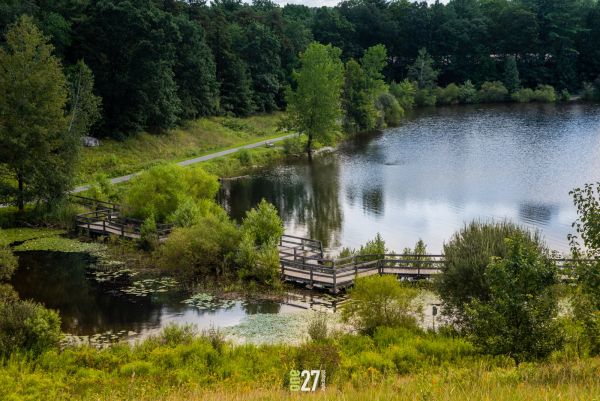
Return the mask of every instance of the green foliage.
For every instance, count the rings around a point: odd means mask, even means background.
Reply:
[[[379,95],[376,102],[376,107],[380,112],[385,124],[381,124],[379,125],[391,127],[397,126],[400,122],[404,114],[404,110],[403,110],[394,96],[387,92],[384,92]]]
[[[65,190],[69,189],[73,173],[71,153],[76,154],[79,145],[78,138],[73,139],[69,130],[66,109],[68,94],[67,83],[58,58],[52,55],[53,48],[35,25],[31,17],[23,16],[6,34],[6,48],[0,49],[0,113],[2,120],[0,127],[0,172],[4,173],[2,179],[11,184],[17,181],[17,188],[7,185],[8,193],[3,193],[3,201],[14,203],[22,212],[26,202],[35,199],[54,199],[62,197]]]
[[[251,151],[246,148],[244,148],[239,150],[236,154],[241,164],[245,166],[248,166],[252,164],[252,156]]]
[[[418,292],[414,289],[402,284],[394,276],[370,276],[356,279],[353,287],[349,292],[349,302],[342,307],[342,319],[350,323],[363,333],[372,335],[378,327],[384,326],[389,327],[415,327],[416,323],[415,314],[419,312],[418,308],[414,306],[412,301],[416,297]]]
[[[552,86],[548,85],[539,85],[534,92],[533,100],[537,102],[548,103],[553,103],[557,101],[557,96],[555,90]]]
[[[474,221],[464,227],[453,235],[448,243],[444,244],[445,264],[440,275],[435,280],[437,291],[455,318],[459,322],[465,318],[465,305],[475,300],[485,303],[490,299],[490,287],[485,275],[492,257],[506,258],[509,250],[505,239],[519,235],[539,248],[541,253],[545,248],[537,232],[533,233],[527,232],[517,225],[508,222],[496,223],[483,223]]]
[[[216,177],[199,168],[189,169],[172,164],[165,164],[156,166],[145,171],[133,179],[124,197],[123,212],[129,216],[144,219],[153,214],[157,222],[162,223],[168,220],[169,216],[177,210],[182,202],[189,198],[197,202],[203,200],[213,200],[218,190],[218,182]]]
[[[493,259],[485,273],[485,280],[490,289],[487,301],[475,299],[469,304],[466,310],[469,322],[468,330],[474,341],[485,352],[495,355],[509,355],[518,363],[546,357],[562,345],[562,331],[557,321],[558,307],[557,298],[553,292],[553,286],[558,283],[558,271],[554,262],[548,258],[531,239],[522,234],[517,234],[506,240],[507,253],[505,257]]]
[[[437,98],[434,90],[426,88],[427,89],[421,89],[417,90],[415,97],[415,103],[419,106],[435,106],[437,102]]]
[[[405,110],[409,110],[413,108],[415,103],[415,98],[417,89],[413,83],[407,79],[405,79],[399,83],[393,82],[390,85],[389,90],[391,94],[395,96],[400,106]]]
[[[9,246],[10,242],[5,237],[4,231],[0,228],[0,282],[9,280],[14,272],[18,264],[18,259],[12,252]]]
[[[374,129],[377,124],[378,112],[376,108],[372,97],[369,91],[368,80],[364,70],[359,63],[352,59],[346,63],[342,103],[344,111],[344,131],[354,133]]]
[[[519,103],[528,103],[532,101],[535,95],[533,90],[529,88],[522,88],[518,90],[511,94],[511,100],[512,100]]]
[[[114,185],[110,181],[107,175],[103,173],[98,173],[94,178],[94,182],[90,185],[90,189],[86,193],[86,197],[101,201],[109,202],[113,202],[118,200],[117,191]]]
[[[558,100],[561,102],[567,102],[571,100],[571,96],[570,92],[566,89],[563,89],[558,96]]]
[[[56,312],[46,309],[42,305],[29,301],[0,301],[0,356],[6,357],[13,353],[20,351],[37,355],[49,349],[56,348],[61,337],[60,324],[60,317]]]
[[[460,87],[453,83],[452,83],[447,86],[443,88],[438,87],[436,91],[436,96],[437,104],[446,105],[458,104],[460,100]]]
[[[581,95],[583,100],[588,101],[593,101],[595,97],[595,92],[593,84],[592,84],[588,82],[584,82],[583,84],[582,93]]]
[[[414,63],[408,67],[408,78],[411,80],[416,82],[419,89],[433,89],[436,84],[439,72],[433,68],[434,61],[425,48],[421,48],[419,51]]]
[[[515,56],[511,55],[506,58],[504,65],[504,77],[503,82],[509,93],[514,93],[519,89],[521,85]]]
[[[338,121],[341,116],[341,103],[340,99],[343,80],[343,66],[340,60],[341,51],[330,45],[325,46],[317,43],[313,43],[300,55],[301,68],[292,75],[297,86],[295,90],[288,88],[286,99],[288,103],[289,125],[293,129],[308,136],[307,151],[310,155],[312,149],[313,140],[324,141],[339,129]]]
[[[329,334],[328,325],[328,321],[327,316],[325,312],[321,312],[314,315],[309,324],[307,329],[310,339],[315,342],[321,342],[327,339]]]
[[[297,156],[302,154],[305,150],[306,145],[303,140],[301,136],[292,136],[294,137],[286,138],[283,142],[283,149],[285,154],[289,156]]]
[[[233,257],[239,245],[240,235],[238,230],[234,223],[227,218],[220,218],[213,215],[203,216],[194,226],[174,229],[162,247],[158,251],[159,263],[164,269],[174,271],[177,275],[190,279],[197,277],[204,277],[211,274],[220,275],[227,272],[232,267]]]
[[[467,80],[464,84],[459,87],[459,97],[460,103],[465,104],[473,104],[478,103],[479,99],[478,98],[478,93],[476,88],[470,80]]]
[[[140,236],[139,243],[141,248],[148,251],[154,250],[158,245],[159,236],[158,236],[156,220],[153,214],[151,214],[145,218],[140,228]]]
[[[507,89],[502,82],[496,81],[492,82],[484,82],[481,87],[478,93],[478,98],[481,103],[491,103],[504,102],[507,98],[509,93]]]
[[[241,228],[242,235],[247,235],[252,239],[254,246],[272,245],[276,245],[283,234],[283,223],[276,208],[263,198],[260,203],[254,208],[246,212],[246,215],[242,221]]]

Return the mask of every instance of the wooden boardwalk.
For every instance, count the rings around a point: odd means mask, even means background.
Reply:
[[[89,235],[118,236],[123,238],[136,239],[141,239],[141,227],[144,221],[120,216],[119,205],[78,196],[71,195],[72,200],[95,210],[76,215],[76,223],[77,227],[85,232]],[[165,242],[172,229],[172,225],[168,224],[157,224],[157,233],[160,242]]]
[[[444,255],[403,255],[395,254],[354,256],[336,259],[325,259],[321,242],[304,238],[284,235],[279,243],[281,275],[283,280],[305,285],[309,288],[321,288],[336,293],[353,285],[354,281],[357,277],[365,277],[373,275],[391,274],[401,278],[414,280],[427,279],[441,272],[445,262]],[[571,259],[555,259],[560,269],[569,269],[573,267],[575,261]],[[563,279],[568,278],[568,273],[565,273]]]

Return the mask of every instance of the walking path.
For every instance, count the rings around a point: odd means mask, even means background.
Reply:
[[[250,149],[265,146],[269,143],[273,143],[282,141],[288,138],[292,137],[297,134],[289,134],[283,136],[265,140],[217,152],[177,162],[176,164],[182,166],[186,166],[195,164],[217,158],[232,154],[242,149]],[[140,174],[140,172],[134,173],[110,179],[111,184],[116,184],[126,182],[130,180],[134,177]],[[70,193],[78,193],[90,189],[90,185],[83,185],[77,187],[70,191]]]

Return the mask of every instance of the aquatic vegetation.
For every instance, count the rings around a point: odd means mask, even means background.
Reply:
[[[63,349],[73,347],[78,347],[87,346],[98,349],[108,348],[111,345],[124,340],[130,339],[138,335],[138,333],[134,331],[122,330],[115,332],[111,330],[102,333],[98,333],[91,335],[80,335],[64,334],[60,341],[60,348]]]
[[[193,306],[199,309],[204,310],[208,310],[225,309],[230,308],[234,306],[236,302],[235,300],[223,299],[218,298],[210,294],[206,293],[197,293],[191,297],[181,302],[188,305]]]
[[[57,236],[55,235],[36,238],[28,240],[12,248],[15,251],[44,251],[67,252],[72,252],[89,253],[95,255],[105,250],[106,246],[99,243],[95,243],[83,242],[73,239]]]
[[[131,286],[121,289],[122,292],[129,295],[133,295],[142,297],[157,293],[164,293],[178,284],[176,280],[170,277],[161,277],[159,278],[150,278],[137,281],[133,282]]]
[[[64,230],[57,229],[35,228],[12,228],[8,229],[2,229],[0,237],[0,246],[4,246],[12,244],[41,238],[54,237],[64,234]]]

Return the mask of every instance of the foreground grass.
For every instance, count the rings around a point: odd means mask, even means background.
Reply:
[[[178,161],[283,135],[277,127],[282,115],[280,112],[266,115],[257,115],[246,118],[214,117],[187,122],[184,127],[172,130],[165,134],[159,135],[144,133],[119,141],[108,139],[102,140],[102,146],[94,148],[84,148],[77,178],[77,183],[86,183],[91,181],[99,171],[111,177],[123,175],[142,170],[162,161]]]
[[[310,398],[316,400],[594,400],[600,393],[600,359],[568,359],[559,356],[549,362],[516,365],[508,358],[480,355],[469,343],[462,339],[395,329],[381,329],[372,337],[343,334],[317,344],[311,343],[299,346],[277,345],[235,345],[223,342],[215,337],[192,338],[179,329],[168,329],[164,334],[134,346],[123,344],[100,350],[85,347],[47,352],[37,357],[14,356],[0,363],[0,400],[32,399],[79,400],[291,400]],[[289,391],[287,383],[290,369],[325,369],[327,373],[327,389],[313,394],[296,394]]]

